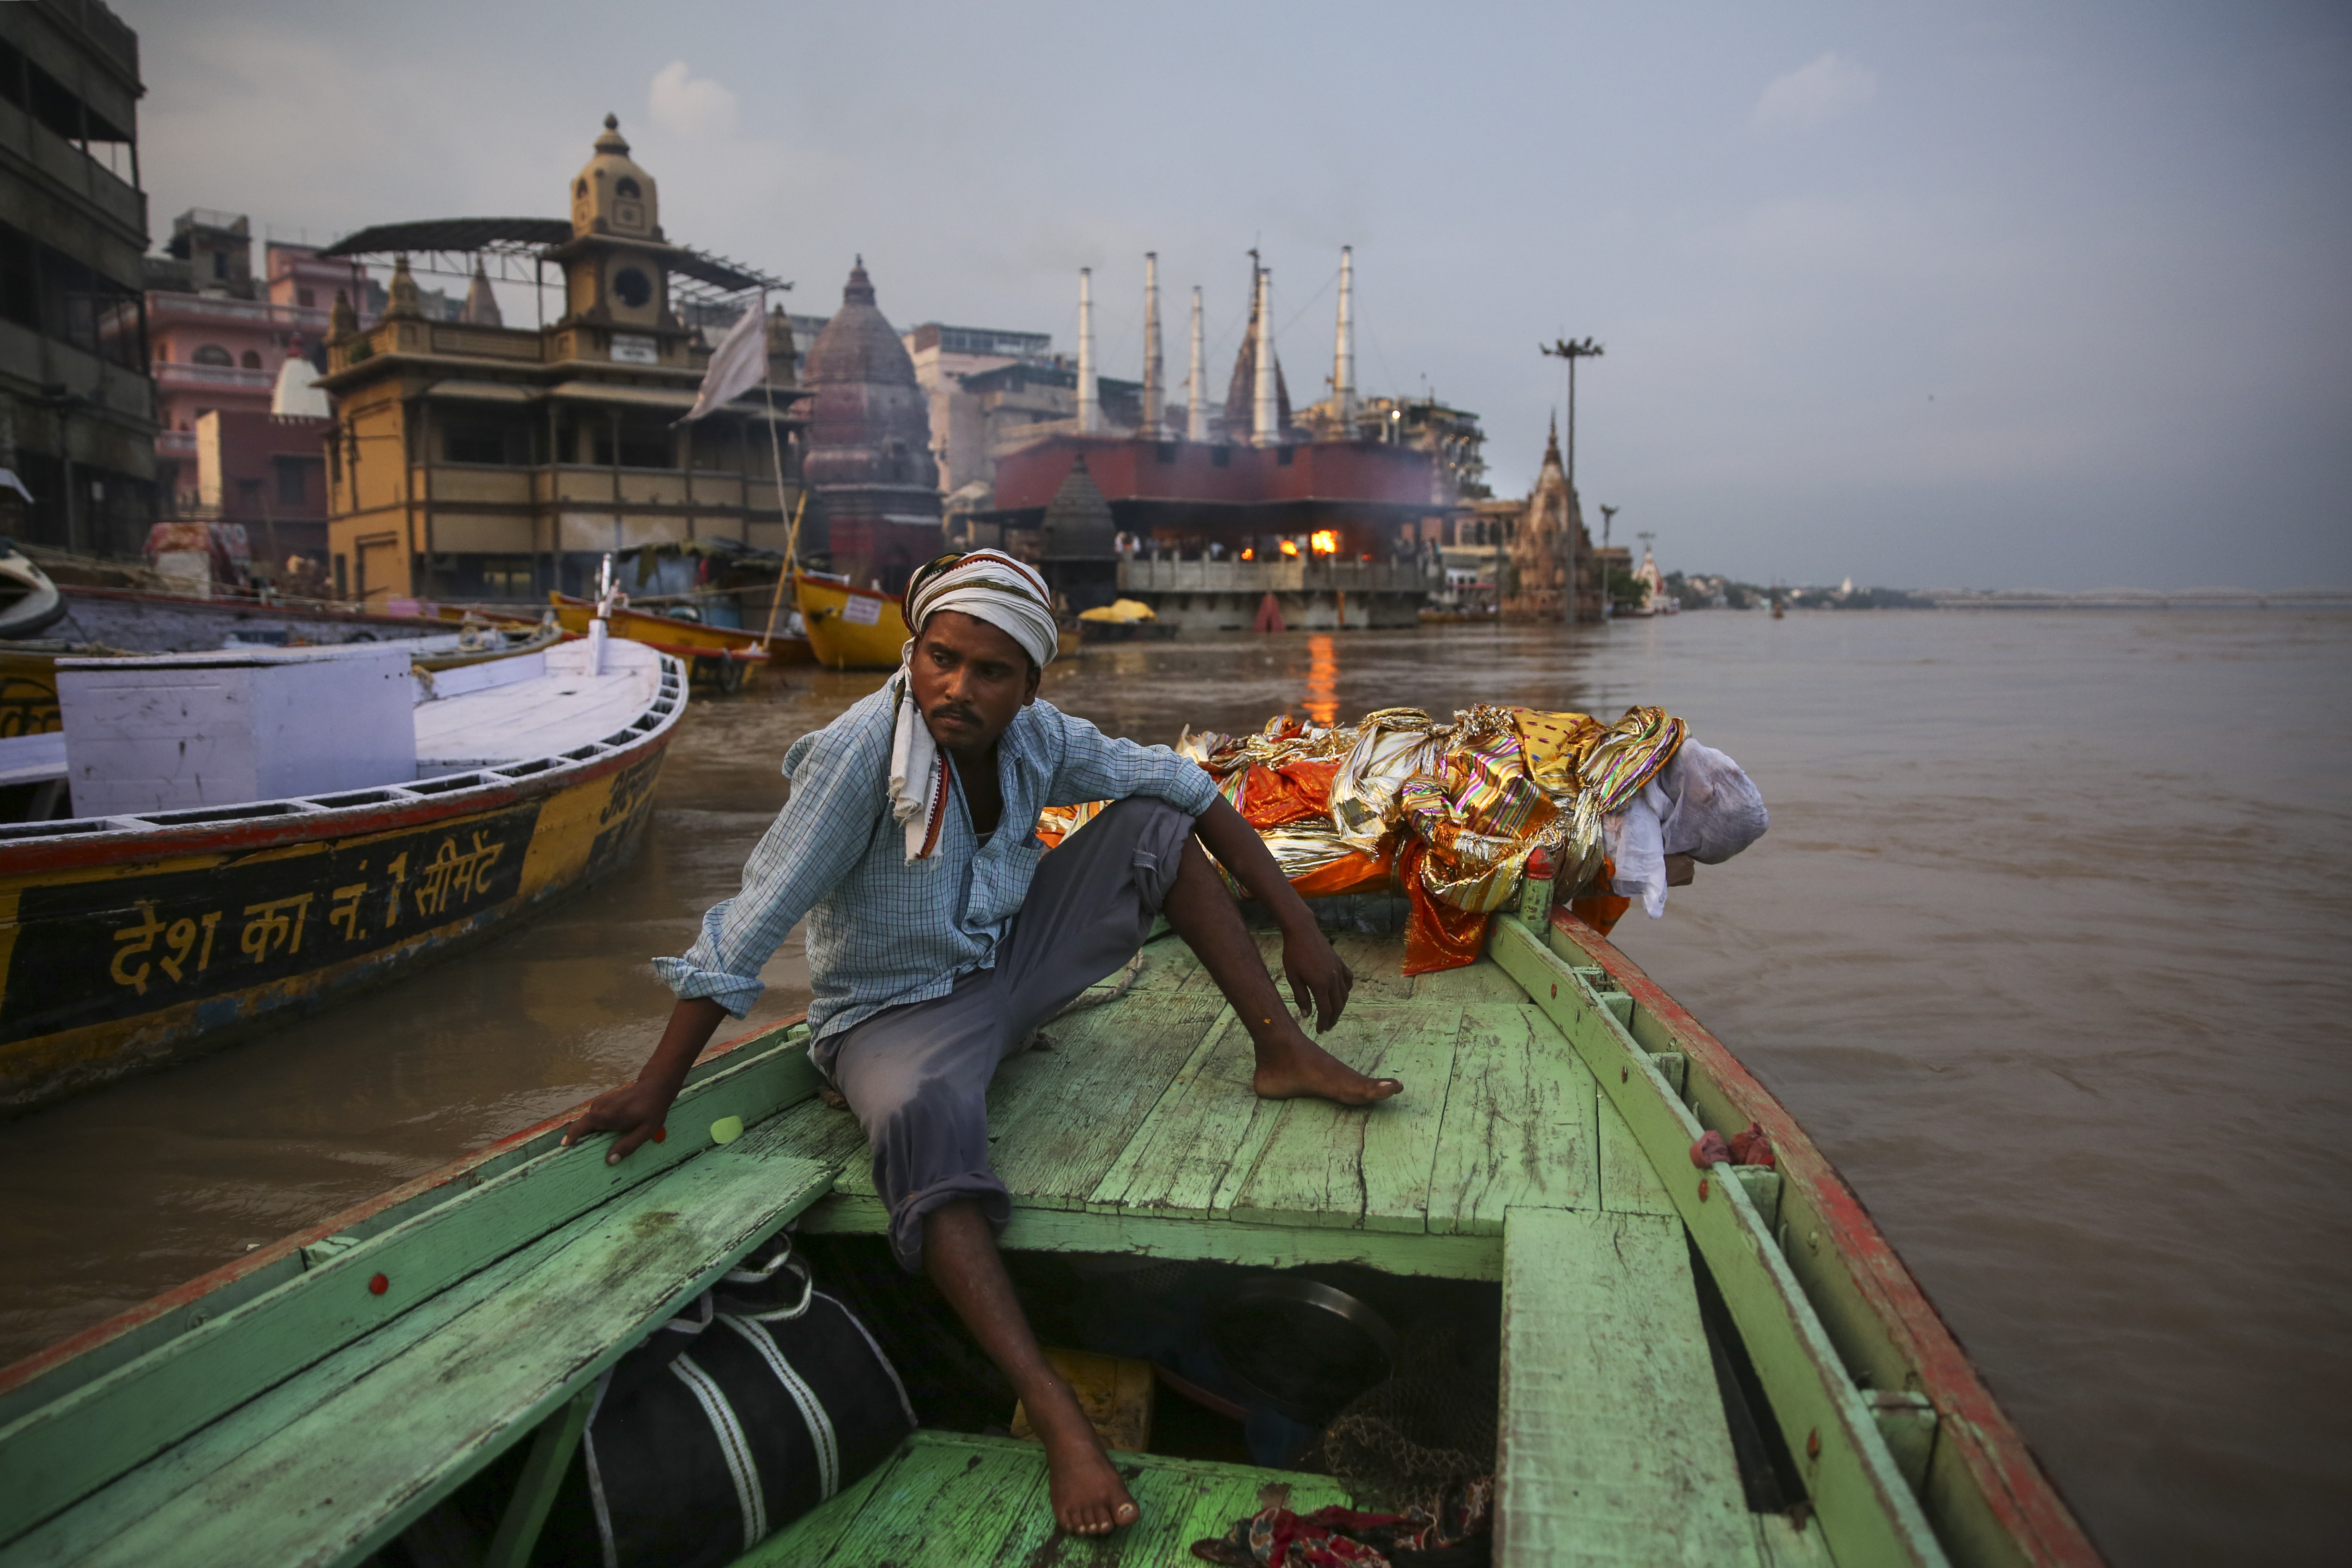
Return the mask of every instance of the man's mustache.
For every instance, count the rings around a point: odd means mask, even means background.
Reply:
[[[930,710],[929,717],[936,721],[956,721],[977,727],[982,721],[976,710],[963,704],[952,701],[940,704]]]

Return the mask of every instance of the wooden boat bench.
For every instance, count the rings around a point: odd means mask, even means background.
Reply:
[[[500,1172],[373,1233],[314,1244],[299,1279],[254,1297],[0,1429],[0,1537],[5,1564],[350,1564],[363,1561],[501,1452],[539,1435],[489,1558],[500,1566],[524,1562],[580,1431],[598,1376],[629,1348],[827,1190],[830,1169],[777,1146],[765,1128],[712,1148],[711,1123],[772,1108],[792,1079],[814,1088],[806,1062],[785,1051],[709,1076],[682,1095],[665,1140],[616,1168],[603,1163],[604,1140],[569,1150],[538,1147]],[[63,1503],[71,1504],[19,1538],[17,1531]]]

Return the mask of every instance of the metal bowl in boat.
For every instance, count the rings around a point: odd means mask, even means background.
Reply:
[[[1395,1331],[1377,1310],[1355,1297],[1318,1281],[1293,1276],[1264,1276],[1246,1282],[1210,1310],[1209,1335],[1234,1384],[1246,1397],[1299,1421],[1318,1424],[1391,1373],[1397,1348]]]

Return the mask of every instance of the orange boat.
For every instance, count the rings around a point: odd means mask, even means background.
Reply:
[[[780,634],[770,639],[756,632],[684,620],[617,605],[610,615],[611,634],[690,661],[695,677],[713,681],[723,690],[738,689],[752,670],[767,664],[806,664],[818,662],[808,639]],[[595,610],[594,602],[551,592],[550,601],[567,633],[584,637]]]

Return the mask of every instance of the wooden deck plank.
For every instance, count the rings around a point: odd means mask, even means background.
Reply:
[[[1667,1217],[1524,1208],[1510,1213],[1506,1234],[1503,1361],[1496,1561],[1503,1568],[1612,1563],[1717,1568],[1759,1562],[1759,1541],[1746,1507],[1722,1404],[1704,1337],[1683,1226]]]
[[[1461,1022],[1460,1009],[1443,1006],[1351,1007],[1319,1044],[1358,1071],[1403,1079],[1406,1093],[1369,1108],[1345,1108],[1315,1099],[1284,1102],[1271,1135],[1232,1206],[1233,1218],[1250,1222],[1425,1232],[1429,1185]]]
[[[1010,1441],[987,1447],[924,1440],[931,1435],[919,1433],[828,1552],[820,1558],[791,1547],[792,1529],[771,1537],[761,1561],[783,1568],[872,1568],[886,1563],[896,1568],[968,1568],[987,1562],[990,1546],[1018,1533],[1024,1521],[1041,1515],[1051,1524],[1043,1448]]]
[[[85,1557],[293,1422],[321,1406],[362,1377],[515,1284],[563,1247],[567,1238],[560,1230],[476,1274],[242,1406],[8,1545],[4,1557],[9,1568],[59,1568]]]
[[[1516,1004],[1527,1000],[1523,989],[1490,960],[1483,957],[1473,964],[1461,968],[1432,972],[1412,977],[1412,996],[1415,1001],[1460,1003],[1494,1002]],[[1393,949],[1389,963],[1394,963]]]
[[[1395,938],[1352,931],[1327,932],[1335,952],[1349,968],[1354,978],[1349,1005],[1393,1005],[1412,1001],[1416,994],[1415,979],[1400,973],[1400,947]],[[1279,980],[1281,976],[1280,943],[1277,936],[1269,957],[1269,971]]]
[[[1677,1214],[1674,1200],[1620,1113],[1605,1096],[1600,1096],[1597,1107],[1600,1207],[1611,1212],[1668,1215]]]
[[[1046,1047],[1022,1053],[1000,1067],[990,1097],[991,1160],[1016,1202],[1034,1207],[1081,1208],[1213,1023],[1223,1005],[1186,994],[1143,1005],[1105,1005],[1046,1026]]]
[[[1252,1087],[1255,1060],[1251,1039],[1229,1007],[1216,1016],[1188,1060],[1170,1082],[1087,1201],[1090,1210],[1180,1217],[1225,1217],[1276,1122],[1282,1105],[1257,1098]]]
[[[1345,1490],[1328,1478],[1150,1455],[1115,1456],[1142,1513],[1137,1525],[1097,1541],[1063,1536],[1052,1525],[1042,1451],[1034,1444],[922,1430],[852,1499],[847,1492],[775,1534],[733,1564],[732,1568],[1023,1568],[1049,1563],[1058,1568],[1173,1568],[1198,1562],[1189,1552],[1192,1541],[1225,1533],[1234,1521],[1256,1511],[1260,1490],[1268,1484],[1286,1485],[1299,1511],[1347,1501]]]
[[[673,1312],[829,1185],[829,1173],[801,1160],[738,1150],[716,1148],[565,1227],[563,1246],[509,1288],[371,1371],[339,1397],[297,1419],[84,1559],[91,1566],[173,1562],[349,1564],[383,1545],[440,1497],[589,1383],[652,1325]]]
[[[1121,1253],[1173,1260],[1218,1261],[1261,1268],[1284,1268],[1323,1263],[1355,1263],[1394,1274],[1492,1281],[1501,1279],[1501,1238],[1489,1237],[1239,1223],[1225,1220],[1016,1206],[999,1245],[1006,1250]],[[868,1195],[835,1195],[813,1206],[800,1227],[807,1234],[885,1235],[887,1215],[877,1199]]]
[[[1433,1232],[1501,1235],[1509,1206],[1599,1207],[1601,1188],[1596,1149],[1596,1085],[1570,1044],[1537,1007],[1522,1000],[1509,1004],[1484,1002],[1465,1005],[1430,1183],[1429,1227]]]

